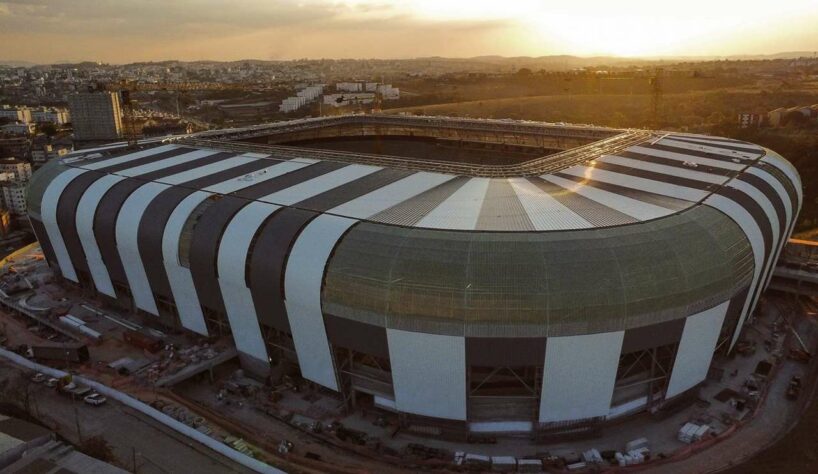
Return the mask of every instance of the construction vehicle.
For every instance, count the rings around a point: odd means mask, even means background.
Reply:
[[[131,94],[135,92],[146,92],[169,91],[181,94],[188,91],[214,91],[237,90],[249,90],[270,87],[266,84],[252,83],[187,82],[165,82],[147,83],[122,80],[118,82],[104,83],[97,83],[96,88],[101,91],[115,92],[119,94],[123,106],[122,110],[123,132],[128,144],[128,149],[136,146],[140,137],[136,130],[135,115],[136,102],[132,99]],[[177,114],[179,110],[177,97]]]

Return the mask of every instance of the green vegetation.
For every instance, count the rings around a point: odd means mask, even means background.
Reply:
[[[818,89],[808,88],[771,91],[749,87],[664,94],[661,104],[660,124],[662,129],[710,134],[746,140],[774,150],[792,162],[801,174],[805,197],[796,231],[803,232],[818,227],[818,187],[812,184],[818,182],[818,127],[812,122],[793,121],[783,128],[758,128],[742,129],[738,127],[738,114],[744,112],[764,112],[778,108],[818,103]],[[476,100],[392,109],[387,112],[491,118],[505,118],[598,125],[628,128],[652,128],[651,94],[618,94],[550,95]]]

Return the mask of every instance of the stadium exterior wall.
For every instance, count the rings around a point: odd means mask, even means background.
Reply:
[[[769,149],[723,186],[704,186],[704,178],[682,169],[674,176],[657,171],[633,171],[625,184],[644,193],[649,180],[665,186],[649,192],[670,201],[706,188],[702,199],[663,217],[617,225],[547,231],[507,232],[435,228],[379,222],[372,217],[396,208],[387,198],[367,202],[367,212],[355,215],[355,200],[410,178],[410,172],[311,160],[271,162],[257,156],[165,145],[142,151],[88,159],[78,166],[52,161],[34,175],[29,192],[29,218],[49,264],[65,279],[126,306],[203,335],[231,334],[247,368],[266,376],[271,361],[293,360],[307,379],[329,390],[365,392],[397,412],[464,424],[514,420],[541,426],[621,415],[624,406],[640,407],[685,393],[703,381],[716,348],[731,349],[769,280],[776,259],[792,230],[803,198],[798,174],[790,164]],[[624,366],[639,351],[667,352],[667,378],[660,387],[650,386],[637,396],[626,393]],[[520,375],[527,394],[477,395],[503,371]],[[494,396],[521,410],[493,417],[483,403]],[[598,194],[616,189],[610,182],[595,189]],[[435,182],[425,192],[447,185]]]

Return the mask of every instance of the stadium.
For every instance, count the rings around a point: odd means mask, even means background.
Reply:
[[[65,281],[100,299],[157,319],[159,323],[208,336],[232,335],[244,369],[263,378],[293,371],[351,404],[368,404],[399,413],[404,423],[429,427],[430,432],[524,432],[587,426],[672,402],[693,392],[706,378],[714,353],[730,353],[770,280],[774,264],[794,225],[803,198],[797,171],[777,153],[743,141],[699,135],[516,121],[380,115],[354,115],[283,122],[140,143],[135,149],[118,145],[79,151],[43,166],[33,177],[28,196],[30,221],[50,265]]]

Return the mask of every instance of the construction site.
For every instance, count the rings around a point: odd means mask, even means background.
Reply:
[[[746,142],[698,135],[515,121],[372,115],[308,119],[85,150],[45,165],[31,180],[28,215],[39,242],[5,259],[3,285],[5,360],[27,367],[22,376],[35,397],[64,392],[83,395],[82,412],[122,405],[206,446],[249,470],[388,472],[425,469],[518,472],[595,469],[643,465],[672,470],[720,451],[708,448],[754,433],[755,442],[743,443],[722,461],[743,460],[788,430],[812,395],[816,331],[811,300],[765,293],[803,200],[797,171],[775,152]],[[81,422],[73,423],[63,436],[81,438]],[[125,454],[117,460],[123,468],[137,464]]]
[[[397,415],[373,407],[350,410],[336,398],[299,377],[287,377],[273,386],[243,374],[228,336],[214,340],[162,332],[129,314],[125,314],[57,285],[36,244],[4,262],[2,286],[2,342],[7,349],[62,347],[57,355],[47,351],[30,355],[37,362],[100,382],[145,403],[164,414],[236,450],[290,472],[401,472],[405,470],[482,470],[536,472],[607,465],[632,446],[658,468],[672,468],[681,459],[718,450],[721,440],[742,436],[742,431],[760,427],[772,437],[795,421],[814,394],[815,364],[804,349],[818,345],[818,330],[813,315],[817,308],[811,303],[782,295],[769,295],[733,356],[717,358],[697,396],[664,413],[634,415],[596,433],[535,440],[518,437],[476,436],[461,442],[401,429]],[[54,393],[44,380],[29,389],[40,413],[61,409],[54,402],[83,405]],[[71,422],[62,427],[61,437],[71,440],[92,429]],[[162,472],[151,463],[149,450],[137,460],[140,472]],[[66,350],[79,345],[87,349],[88,359],[76,358]],[[118,458],[123,468],[133,471],[129,451],[123,450]],[[793,393],[790,381],[798,377],[806,385]],[[17,375],[27,382],[36,374],[26,370]],[[79,407],[96,417],[97,407]],[[748,446],[751,453],[761,446]]]

